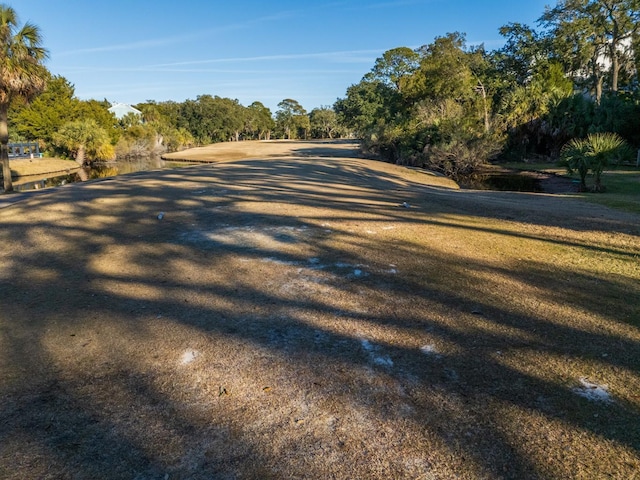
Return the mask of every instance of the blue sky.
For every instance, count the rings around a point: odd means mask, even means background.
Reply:
[[[357,83],[384,51],[401,46],[415,48],[432,42],[434,38],[455,31],[466,33],[468,44],[484,43],[488,49],[498,48],[504,43],[498,32],[499,27],[510,22],[519,22],[533,26],[550,0],[418,0],[326,1],[302,2],[298,0],[265,1],[245,0],[216,1],[116,0],[0,0],[14,7],[22,23],[29,21],[40,26],[50,57],[46,65],[52,73],[62,75],[75,85],[77,97],[135,104],[147,100],[181,102],[205,94],[238,99],[244,106],[259,100],[275,112],[277,103],[286,98],[296,99],[309,111],[316,107],[333,104],[351,84]]]

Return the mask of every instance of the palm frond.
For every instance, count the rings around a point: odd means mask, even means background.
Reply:
[[[48,75],[46,68],[41,64],[48,56],[47,50],[42,47],[42,36],[38,27],[31,23],[26,23],[19,29],[17,25],[17,16],[14,10],[10,7],[0,4],[0,103],[8,103],[13,96],[28,98],[42,90],[45,86]]]

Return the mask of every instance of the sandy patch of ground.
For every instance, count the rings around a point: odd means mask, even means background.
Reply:
[[[70,185],[39,194],[26,195],[0,211],[0,298],[0,478],[107,478],[170,479],[229,478],[413,478],[422,479],[633,478],[640,469],[640,331],[638,327],[640,288],[640,218],[559,196],[462,191],[433,184],[431,175],[354,157],[345,143],[295,144],[233,160]],[[610,401],[595,401],[581,392],[605,387]]]

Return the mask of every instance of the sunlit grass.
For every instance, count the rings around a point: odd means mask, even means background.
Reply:
[[[77,171],[80,167],[75,161],[71,160],[56,158],[36,158],[32,159],[28,158],[24,158],[20,159],[14,159],[10,160],[10,167],[12,171],[12,176],[19,177],[38,175],[45,173],[49,174],[61,172],[72,172]]]

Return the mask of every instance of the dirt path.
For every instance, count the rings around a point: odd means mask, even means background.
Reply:
[[[640,470],[640,398],[638,305],[624,299],[640,298],[640,218],[559,196],[461,191],[444,179],[386,164],[355,158],[353,143],[271,143],[228,159],[229,152],[195,152],[225,158],[213,164],[139,174],[62,187],[43,194],[24,195],[0,212],[0,390],[0,478],[120,478],[125,479],[346,478],[632,478]],[[582,378],[604,386],[606,401],[594,402],[582,395]],[[619,309],[604,308],[598,299],[620,298]]]

